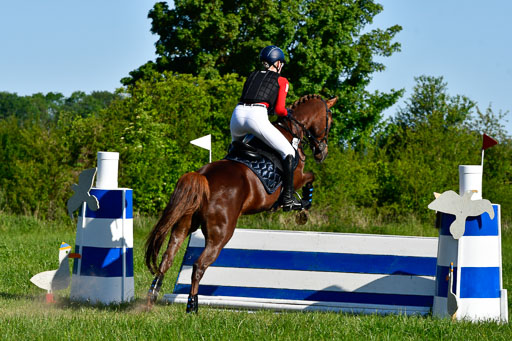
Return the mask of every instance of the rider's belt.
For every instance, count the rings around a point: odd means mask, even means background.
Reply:
[[[260,103],[247,103],[239,102],[238,105],[249,106],[254,106],[267,108],[268,107],[264,104]]]

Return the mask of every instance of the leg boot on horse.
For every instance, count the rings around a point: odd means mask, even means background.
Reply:
[[[289,154],[283,161],[283,192],[281,198],[281,203],[283,207],[283,211],[300,210],[302,209],[302,205],[295,196],[294,185],[294,181],[293,156]]]
[[[154,279],[152,283],[148,292],[146,310],[150,311],[152,307],[156,301],[158,297],[159,292],[161,288],[164,277],[164,274],[158,274]]]
[[[186,313],[190,314],[191,313],[198,313],[198,295],[189,295],[186,308]]]

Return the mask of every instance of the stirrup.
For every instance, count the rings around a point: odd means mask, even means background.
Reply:
[[[286,212],[294,210],[301,210],[304,208],[303,207],[302,203],[295,198],[295,196],[293,196],[289,199],[287,199],[283,200],[282,205],[282,210]]]

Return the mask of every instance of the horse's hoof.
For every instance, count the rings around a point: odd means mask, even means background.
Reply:
[[[193,313],[197,314],[198,312],[198,296],[196,295],[189,295],[186,309],[186,313]]]
[[[158,297],[159,292],[162,285],[163,280],[164,276],[165,275],[161,274],[155,277],[151,285],[147,295],[147,308],[148,306],[150,310],[156,301]]]
[[[296,217],[296,223],[299,225],[303,225],[307,223],[308,219],[308,214],[306,210],[299,211]]]
[[[149,312],[150,311],[152,310],[153,306],[156,301],[156,297],[154,295],[150,294],[148,294],[147,297],[147,299],[145,307],[145,311]]]

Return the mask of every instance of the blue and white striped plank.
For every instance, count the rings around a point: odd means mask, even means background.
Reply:
[[[437,238],[328,233],[302,232],[237,229],[233,237],[223,250],[214,264],[206,271],[199,288],[200,304],[253,308],[350,311],[355,312],[381,312],[428,313],[432,305],[435,288]],[[204,238],[199,231],[192,235],[173,294],[164,297],[171,302],[185,302],[191,283],[192,265],[204,246]]]
[[[438,238],[425,237],[382,235],[342,233],[298,231],[265,230],[252,229],[237,229],[225,248],[242,249],[291,251],[310,252],[341,253],[406,256],[411,257],[435,257],[437,250],[432,250],[433,241]],[[204,247],[204,237],[201,231],[196,231],[189,242],[189,247]]]

